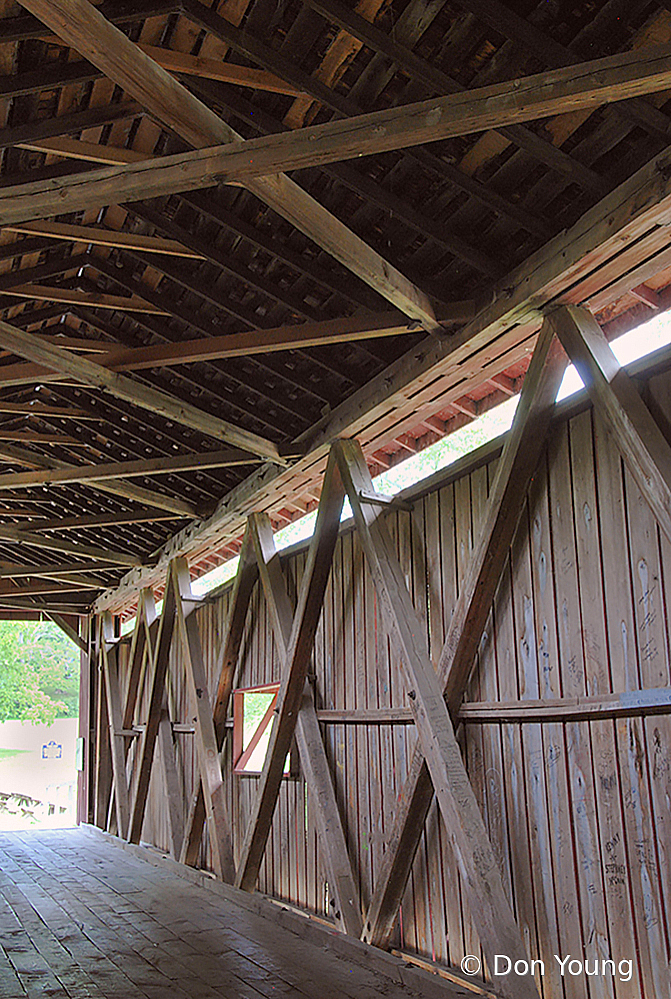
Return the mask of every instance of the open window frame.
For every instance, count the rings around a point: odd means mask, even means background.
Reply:
[[[275,716],[280,684],[276,683],[234,689],[233,695],[233,774],[239,777],[259,777],[262,771],[251,767],[254,755],[262,741],[269,739],[271,727]],[[245,746],[245,698],[251,694],[260,694],[271,695],[264,712]],[[294,741],[287,757],[283,779],[295,779],[299,776],[298,755]]]

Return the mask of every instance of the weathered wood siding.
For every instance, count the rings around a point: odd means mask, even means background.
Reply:
[[[469,771],[531,955],[545,959],[544,995],[553,999],[566,993],[554,954],[634,960],[634,979],[628,983],[584,976],[570,978],[570,996],[667,996],[671,899],[671,719],[670,715],[602,720],[463,726],[462,740]],[[604,427],[589,408],[555,424],[541,465],[529,493],[468,692],[468,701],[554,699],[669,686],[669,598],[671,594],[671,551]],[[313,659],[317,708],[351,709],[397,707],[406,704],[401,670],[378,617],[375,595],[356,536],[348,531],[339,540]],[[495,466],[492,459],[416,499],[413,511],[386,514],[416,605],[425,620],[432,656],[437,657],[483,513]],[[364,907],[377,877],[396,800],[416,739],[413,725],[325,725],[324,735]],[[450,851],[449,838],[434,803],[404,900],[396,945],[452,966],[480,948]],[[301,778],[284,780],[260,879],[261,891],[328,918],[329,900],[309,794]],[[262,594],[255,592],[236,685],[249,686],[279,680],[278,657]],[[223,758],[237,852],[240,847],[258,780],[232,776],[230,758]],[[230,598],[228,592],[197,611],[212,687],[216,655]],[[160,769],[155,766],[143,838],[167,850],[169,842]],[[190,712],[179,654],[173,653],[170,677],[174,721],[189,721]],[[178,733],[176,740],[187,805],[193,791],[196,768],[192,735]],[[304,568],[304,552],[285,558],[285,571],[293,596]],[[661,416],[668,405],[670,378],[665,374],[649,383]],[[205,844],[201,864],[210,865]]]

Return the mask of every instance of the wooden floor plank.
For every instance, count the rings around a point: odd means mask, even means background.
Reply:
[[[213,882],[163,858],[157,852],[119,844],[89,829],[0,833],[0,995],[5,999],[178,999],[320,999],[329,994],[348,999],[411,999],[420,995],[447,999],[471,993],[418,971],[416,984],[401,962],[331,931],[326,931],[259,898]]]

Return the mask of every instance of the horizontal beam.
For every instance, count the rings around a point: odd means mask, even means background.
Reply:
[[[22,609],[26,612],[26,619],[34,619],[34,615],[49,614],[63,614],[71,616],[88,617],[90,613],[90,603],[65,604],[61,602],[51,601],[47,602],[31,598],[19,599],[11,597],[0,596],[0,609],[12,610],[16,613],[4,616],[8,619],[25,619],[19,614]]]
[[[77,225],[48,221],[39,221],[3,227],[5,231],[19,234],[44,236],[58,240],[96,245],[111,248],[129,249],[138,252],[147,252],[193,259],[206,259],[201,255],[189,250],[174,240],[153,236],[149,236],[103,229],[91,226]]]
[[[84,447],[89,445],[78,439],[62,434],[50,434],[26,431],[22,431],[13,432],[4,430],[0,427],[0,441],[7,441],[20,443],[37,444],[59,444],[66,445],[70,447]]]
[[[290,84],[266,70],[241,66],[228,62],[189,55],[163,48],[144,44],[137,44],[139,48],[165,69],[174,74],[194,76],[258,90],[292,96],[298,96],[304,93],[301,89]]]
[[[119,147],[108,146],[62,136],[57,136],[18,143],[17,148],[89,162],[110,165],[132,163],[155,158],[150,154]]]
[[[26,333],[4,322],[0,322],[0,345],[16,354],[29,360],[48,364],[51,368],[84,384],[98,388],[139,407],[157,414],[242,449],[282,464],[277,447],[272,442],[201,410],[191,404],[150,386],[136,382],[120,374],[110,372],[91,360],[79,357],[55,347],[46,340]]]
[[[234,180],[247,183],[279,173],[377,154],[576,110],[594,108],[610,102],[667,89],[671,86],[671,56],[666,47],[635,51],[474,90],[247,141],[239,141],[127,165],[92,171],[85,177],[68,177],[19,185],[0,191],[0,225],[47,217],[55,214],[192,190]]]
[[[117,565],[129,567],[139,566],[144,563],[141,558],[107,548],[65,542],[52,538],[44,538],[20,528],[16,525],[0,524],[0,541],[18,542],[22,545],[46,550],[52,554],[58,552],[71,555],[77,558],[88,558],[98,561],[109,561]]]
[[[53,531],[85,529],[95,527],[114,527],[125,524],[130,525],[135,524],[164,522],[180,519],[180,515],[171,514],[161,510],[148,510],[135,513],[116,513],[48,519],[32,519],[29,524],[21,525],[21,530],[49,532]],[[10,515],[14,516],[25,515],[12,511],[0,511],[0,516]],[[36,517],[34,512],[29,516]],[[187,515],[181,515],[182,519]]]
[[[468,724],[540,723],[561,721],[567,719],[574,721],[671,713],[671,687],[634,690],[598,696],[566,697],[553,699],[502,701],[476,701],[462,704],[458,715],[459,721]],[[414,724],[414,715],[410,709],[401,707],[376,709],[322,709],[317,711],[317,717],[320,723],[328,725],[383,725]]]
[[[40,418],[48,419],[52,417],[67,419],[75,419],[79,421],[94,421],[99,422],[104,420],[104,416],[91,414],[85,411],[74,408],[58,407],[35,403],[17,403],[0,400],[0,413]]]
[[[414,725],[414,716],[410,708],[383,708],[381,709],[322,709],[317,711],[318,722],[325,724],[366,725],[390,725],[401,724]]]
[[[108,369],[116,371],[135,371],[288,350],[303,349],[315,346],[401,335],[414,331],[415,325],[400,313],[366,313],[345,318],[288,325],[268,330],[256,330],[226,335],[134,348],[128,348],[109,345],[107,352],[90,359]],[[0,366],[0,386],[24,385],[58,379],[58,374],[44,365],[20,363]],[[443,322],[469,319],[473,314],[475,306],[473,302],[465,301],[439,313]]]
[[[149,490],[141,486],[129,483],[118,477],[106,477],[100,481],[93,480],[93,488],[148,507],[162,509],[174,514],[197,518],[201,512],[193,503],[179,497]],[[0,460],[47,472],[62,471],[67,475],[73,471],[78,472],[82,466],[76,466],[64,461],[0,441]],[[7,486],[12,490],[17,486]],[[9,473],[12,475],[21,473]]]
[[[82,305],[109,310],[135,312],[153,315],[170,316],[169,312],[157,308],[137,297],[125,297],[101,293],[47,286],[36,284],[24,284],[6,288],[0,288],[0,295],[6,295],[40,301],[48,301],[74,305]],[[19,276],[21,271],[15,273]]]
[[[110,479],[150,476],[212,468],[227,467],[258,463],[260,459],[256,456],[233,450],[226,450],[146,459],[62,468],[46,469],[0,475],[0,490],[51,484],[98,482]]]
[[[52,577],[73,575],[82,572],[109,570],[117,567],[113,561],[109,560],[94,562],[82,562],[38,565],[28,566],[17,563],[0,562],[0,579],[9,578],[15,579],[26,577]]]
[[[0,597],[19,597],[35,595],[60,594],[69,597],[74,594],[82,592],[88,592],[96,588],[88,585],[84,586],[66,579],[61,579],[54,581],[27,582],[18,587],[5,581],[0,582]],[[98,589],[102,588],[105,584],[98,584]]]
[[[34,121],[25,122],[0,129],[0,149],[10,148],[24,143],[80,132],[85,129],[101,127],[112,123],[139,117],[145,115],[142,107],[135,101],[115,103],[100,107],[90,107],[85,110],[47,117]]]
[[[554,699],[501,702],[469,702],[462,705],[459,715],[460,720],[466,723],[492,724],[553,722],[566,720],[577,721],[595,718],[612,718],[671,713],[671,687],[642,689],[604,695]]]

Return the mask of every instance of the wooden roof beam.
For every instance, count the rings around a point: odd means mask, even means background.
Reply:
[[[270,330],[259,330],[135,348],[128,348],[111,345],[108,353],[92,355],[90,359],[111,371],[132,371],[179,365],[288,350],[303,349],[314,346],[401,335],[412,332],[412,325],[407,318],[395,313],[378,314],[368,313],[345,318],[312,323],[294,324]],[[36,363],[19,363],[0,367],[0,386],[21,385],[58,379],[58,374],[45,365]],[[460,315],[465,320],[473,314],[474,302],[454,303],[454,310],[438,313],[445,322]]]
[[[13,415],[23,415],[37,418],[41,417],[48,418],[70,419],[99,422],[105,419],[99,415],[93,415],[85,411],[74,408],[52,406],[39,403],[19,403],[0,400],[0,413],[5,413]]]
[[[104,588],[105,583],[101,583],[96,586],[83,586],[78,583],[74,583],[64,578],[54,581],[41,581],[24,583],[19,587],[0,581],[0,597],[27,596],[33,595],[56,594],[69,595],[86,591]]]
[[[139,43],[138,47],[162,67],[173,74],[198,77],[267,92],[296,96],[304,92],[299,88],[294,86],[272,73],[262,69],[240,66],[233,63],[190,55],[164,48]]]
[[[60,485],[68,483],[98,483],[110,479],[171,474],[178,472],[252,464],[256,464],[261,460],[255,455],[233,450],[178,455],[173,457],[167,456],[156,458],[49,469],[0,475],[0,490],[28,487],[46,484]]]
[[[24,0],[23,5],[45,23],[61,38],[86,57],[159,119],[198,150],[220,142],[227,143],[235,142],[241,138],[213,112],[136,46],[85,0],[71,0],[63,10],[49,0]],[[426,295],[409,281],[362,240],[289,178],[272,171],[272,176],[253,178],[245,183],[248,189],[344,265],[407,314],[433,329],[436,324],[432,306]],[[98,205],[113,202],[102,200]]]
[[[26,614],[28,619],[35,619],[38,615],[54,613],[82,617],[88,617],[90,613],[90,601],[74,604],[67,604],[51,600],[47,602],[33,599],[29,597],[23,599],[12,597],[0,596],[0,608],[16,612],[10,615],[4,613],[1,617],[11,619],[25,619],[21,613],[22,609]]]
[[[0,150],[26,143],[79,132],[90,128],[94,128],[144,114],[139,104],[134,101],[125,101],[121,103],[115,103],[102,107],[94,107],[84,110],[14,125],[0,129]]]
[[[164,68],[173,74],[199,77],[253,89],[296,96],[303,92],[270,72],[186,54],[155,46],[141,44],[137,46]],[[0,98],[9,99],[24,95],[85,83],[98,79],[103,75],[101,70],[86,61],[53,64],[46,68],[11,74],[0,78]]]
[[[571,67],[458,94],[252,140],[240,141],[128,165],[92,171],[84,177],[63,177],[56,181],[39,181],[0,190],[0,226],[87,208],[192,190],[235,179],[260,195],[256,179],[275,175],[280,171],[316,166],[399,149],[582,108],[593,108],[642,93],[652,93],[671,88],[671,56],[666,48],[657,48],[616,55]],[[47,0],[29,0],[41,5]]]
[[[196,518],[200,511],[191,503],[178,497],[148,490],[142,487],[126,482],[119,478],[113,477],[98,481],[90,481],[92,488],[148,506],[166,510],[174,514]],[[62,473],[82,468],[53,458],[6,443],[0,443],[0,460],[20,464],[32,469],[41,469],[53,474],[56,468]],[[9,473],[30,475],[41,473]],[[9,490],[17,486],[8,486]]]
[[[116,513],[76,516],[63,518],[41,519],[34,511],[28,515],[32,518],[26,525],[20,525],[21,529],[31,532],[45,532],[75,530],[99,527],[114,527],[122,525],[127,525],[173,521],[180,519],[177,515],[156,509],[140,511],[129,513]],[[0,517],[9,515],[17,516],[16,512],[0,510]]]
[[[79,357],[53,346],[42,339],[31,336],[5,323],[0,322],[0,345],[29,360],[46,363],[53,369],[84,384],[98,388],[124,400],[217,439],[224,441],[265,458],[282,463],[276,446],[269,441],[209,414],[190,404],[152,387],[135,382],[123,375],[111,372],[88,359]]]
[[[117,552],[112,549],[80,544],[73,544],[50,538],[43,538],[24,530],[20,530],[17,526],[8,524],[0,524],[0,541],[19,542],[23,545],[43,549],[51,553],[58,552],[76,557],[89,558],[97,561],[108,560],[117,565],[134,567],[141,565],[143,560],[125,553]]]
[[[66,242],[90,244],[110,248],[128,249],[136,251],[201,260],[205,259],[204,255],[188,249],[175,240],[124,232],[90,226],[76,225],[50,221],[42,221],[3,227],[5,231],[21,234],[31,235],[35,234]],[[15,245],[20,248],[20,242]]]
[[[57,136],[50,138],[36,139],[32,141],[20,142],[16,144],[17,148],[25,149],[82,161],[110,165],[132,163],[155,158],[149,154],[125,148],[104,145],[77,139],[71,139],[65,136]]]
[[[0,579],[10,578],[14,579],[26,577],[57,577],[104,570],[115,569],[119,567],[111,560],[102,561],[80,562],[48,564],[27,566],[19,563],[0,562]]]
[[[12,287],[0,288],[0,295],[6,295],[38,301],[58,302],[71,305],[81,305],[108,310],[144,313],[152,315],[168,316],[169,313],[145,302],[135,296],[127,298],[122,296],[57,287],[51,287],[38,284],[23,284]],[[18,277],[22,276],[20,271],[12,272]]]

